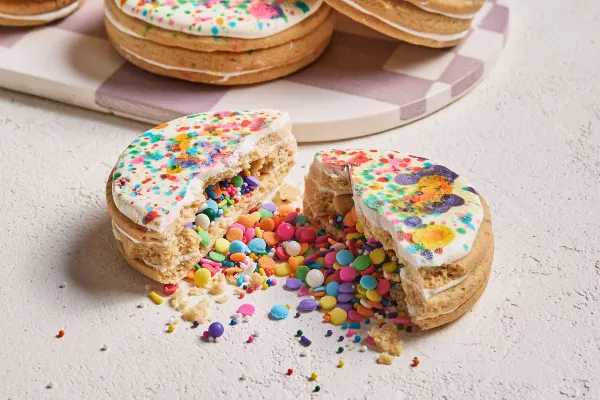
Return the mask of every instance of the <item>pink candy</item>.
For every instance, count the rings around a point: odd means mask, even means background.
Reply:
[[[248,241],[252,240],[255,236],[255,229],[253,228],[249,228],[244,232],[244,236],[247,240]]]
[[[245,317],[245,316],[249,315],[250,316],[254,315],[255,311],[256,311],[254,305],[246,303],[239,306],[237,312],[241,314]]]
[[[391,287],[391,284],[389,280],[385,279],[380,279],[376,288],[376,292],[382,296],[388,293]]]
[[[202,268],[207,269],[211,274],[211,276],[213,276],[218,272],[220,271],[220,268],[213,267],[213,266],[207,263],[203,263],[202,266]]]
[[[332,267],[336,261],[336,252],[332,252],[326,254],[324,258],[325,258],[325,262],[327,267]]]
[[[295,238],[301,243],[306,242],[304,243],[313,242],[316,238],[316,233],[314,230],[302,227],[301,227],[296,230],[295,234]]]
[[[359,322],[363,321],[364,317],[357,312],[357,311],[353,309],[348,312],[348,319],[353,322]]]
[[[283,261],[287,261],[290,257],[285,251],[281,246],[277,247],[275,253],[277,256],[277,257]]]
[[[289,224],[291,224],[296,218],[298,214],[295,212],[290,212],[292,213],[288,213],[283,221]]]
[[[355,268],[350,266],[345,266],[339,270],[339,274],[340,278],[343,282],[351,282],[355,279],[357,274]]]
[[[309,294],[309,288],[305,286],[303,286],[299,289],[298,294],[298,296],[305,296]]]
[[[398,319],[394,319],[393,322],[395,324],[409,324],[411,322],[410,318],[396,318]]]
[[[233,228],[237,228],[241,230],[243,232],[247,231],[246,230],[246,228],[242,225],[238,223],[235,223],[231,225],[229,229]]]
[[[294,227],[288,223],[285,222],[280,224],[277,228],[277,234],[280,241],[286,241],[292,239],[294,236]],[[287,221],[287,216],[286,219]]]

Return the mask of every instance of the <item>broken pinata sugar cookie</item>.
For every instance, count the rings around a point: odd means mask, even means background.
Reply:
[[[339,282],[353,282],[361,275],[374,277],[360,281],[357,292],[364,292],[368,300],[375,301],[381,298],[382,282],[385,290],[393,282],[390,294],[400,307],[407,311],[413,323],[424,329],[432,328],[455,320],[471,308],[485,290],[491,269],[494,248],[490,214],[486,202],[464,179],[450,169],[421,157],[402,155],[396,151],[358,150],[332,150],[316,154],[305,183],[304,214],[333,236],[362,237],[361,247],[357,249],[354,241],[346,241],[349,255],[341,257],[339,251],[331,261]]]
[[[293,166],[296,142],[291,132],[291,122],[287,114],[272,110],[254,111],[228,111],[191,115],[154,127],[132,142],[121,155],[107,181],[106,198],[113,225],[113,231],[120,252],[130,265],[152,279],[162,283],[177,283],[212,249],[216,242],[239,217],[267,196],[282,180]]]

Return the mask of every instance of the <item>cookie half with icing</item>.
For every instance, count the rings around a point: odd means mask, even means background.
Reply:
[[[110,40],[121,55],[137,66],[153,73],[185,80],[220,85],[239,85],[267,81],[291,74],[316,60],[326,48],[333,31],[333,14],[330,8],[320,0],[285,0],[279,1],[245,0],[232,1],[226,0],[195,1],[187,0],[174,1],[105,0],[105,22]]]
[[[291,122],[287,114],[272,110],[232,111],[198,114],[177,119],[151,129],[132,142],[120,156],[107,181],[106,198],[113,225],[113,231],[120,251],[129,264],[150,278],[163,283],[178,283],[196,263],[211,250],[214,243],[239,216],[267,196],[279,184],[293,166],[296,149],[296,142],[291,132]]]
[[[448,168],[421,157],[406,155],[393,151],[332,150],[316,154],[305,183],[304,214],[331,234],[339,233],[328,222],[330,216],[343,216],[353,212],[366,239],[372,238],[383,244],[384,249],[394,253],[400,267],[395,271],[382,271],[385,278],[396,283],[392,296],[410,315],[413,322],[425,330],[454,320],[469,310],[485,290],[491,270],[494,250],[494,241],[489,210],[485,201],[466,180]]]
[[[455,45],[466,36],[477,11],[483,6],[485,0],[324,0],[331,6],[341,13],[388,36],[402,40],[413,44],[437,48],[450,47]]]
[[[21,27],[42,25],[64,18],[77,10],[83,4],[84,0],[0,0],[0,26],[21,26]]]

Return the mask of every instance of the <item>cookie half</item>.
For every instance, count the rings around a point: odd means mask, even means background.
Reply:
[[[414,44],[437,48],[450,47],[455,45],[467,35],[476,12],[483,6],[485,0],[437,0],[433,1],[413,0],[324,0],[331,6],[341,13],[388,36],[393,37]]]
[[[84,0],[0,0],[0,26],[23,26],[21,27],[43,25],[61,19],[71,14],[83,5]]]
[[[339,234],[329,223],[329,217],[355,213],[365,237],[374,239],[383,244],[384,249],[393,251],[400,266],[399,270],[383,272],[384,276],[395,284],[392,297],[406,309],[414,323],[424,329],[432,328],[454,320],[468,311],[484,291],[490,275],[494,246],[490,212],[484,199],[459,175],[447,168],[421,157],[400,154],[394,151],[332,150],[316,154],[305,182],[304,212],[307,217],[332,234]]]
[[[107,182],[106,199],[119,249],[129,264],[147,276],[161,283],[177,283],[212,249],[215,242],[238,217],[267,196],[278,186],[294,164],[296,142],[291,132],[291,122],[287,114],[272,110],[233,111],[199,114],[181,118],[155,127],[136,139],[121,155]],[[192,229],[194,221],[199,228]]]
[[[185,1],[174,7],[170,2],[162,1],[140,5],[138,1],[128,0],[105,0],[105,22],[110,39],[117,51],[126,59],[139,67],[157,74],[191,81],[221,85],[249,84],[271,80],[293,73],[316,60],[326,48],[333,31],[334,19],[330,7],[318,0],[296,1],[286,0],[274,3],[249,0],[234,4],[225,0],[206,2]]]

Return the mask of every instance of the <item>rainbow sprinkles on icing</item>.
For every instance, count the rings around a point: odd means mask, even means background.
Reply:
[[[273,110],[246,111],[203,113],[180,118],[155,127],[133,141],[121,155],[113,171],[113,199],[118,209],[135,223],[155,231],[161,232],[179,216],[180,210],[202,196],[207,180],[238,160],[244,155],[249,153],[260,139],[278,130],[289,123],[289,115]]]
[[[112,0],[128,15],[164,29],[187,33],[191,35],[253,39],[268,37],[281,32],[301,22],[315,12],[322,5],[322,0],[205,0],[199,1],[183,0]]]
[[[410,155],[405,156],[395,151],[332,150],[318,153],[314,157],[324,168],[337,170],[345,169],[351,178],[355,206],[360,213],[375,226],[384,229],[390,233],[395,240],[398,255],[415,267],[431,267],[449,264],[466,256],[471,250],[483,217],[483,209],[480,197],[467,181],[451,170],[441,165],[433,163],[424,158]]]

